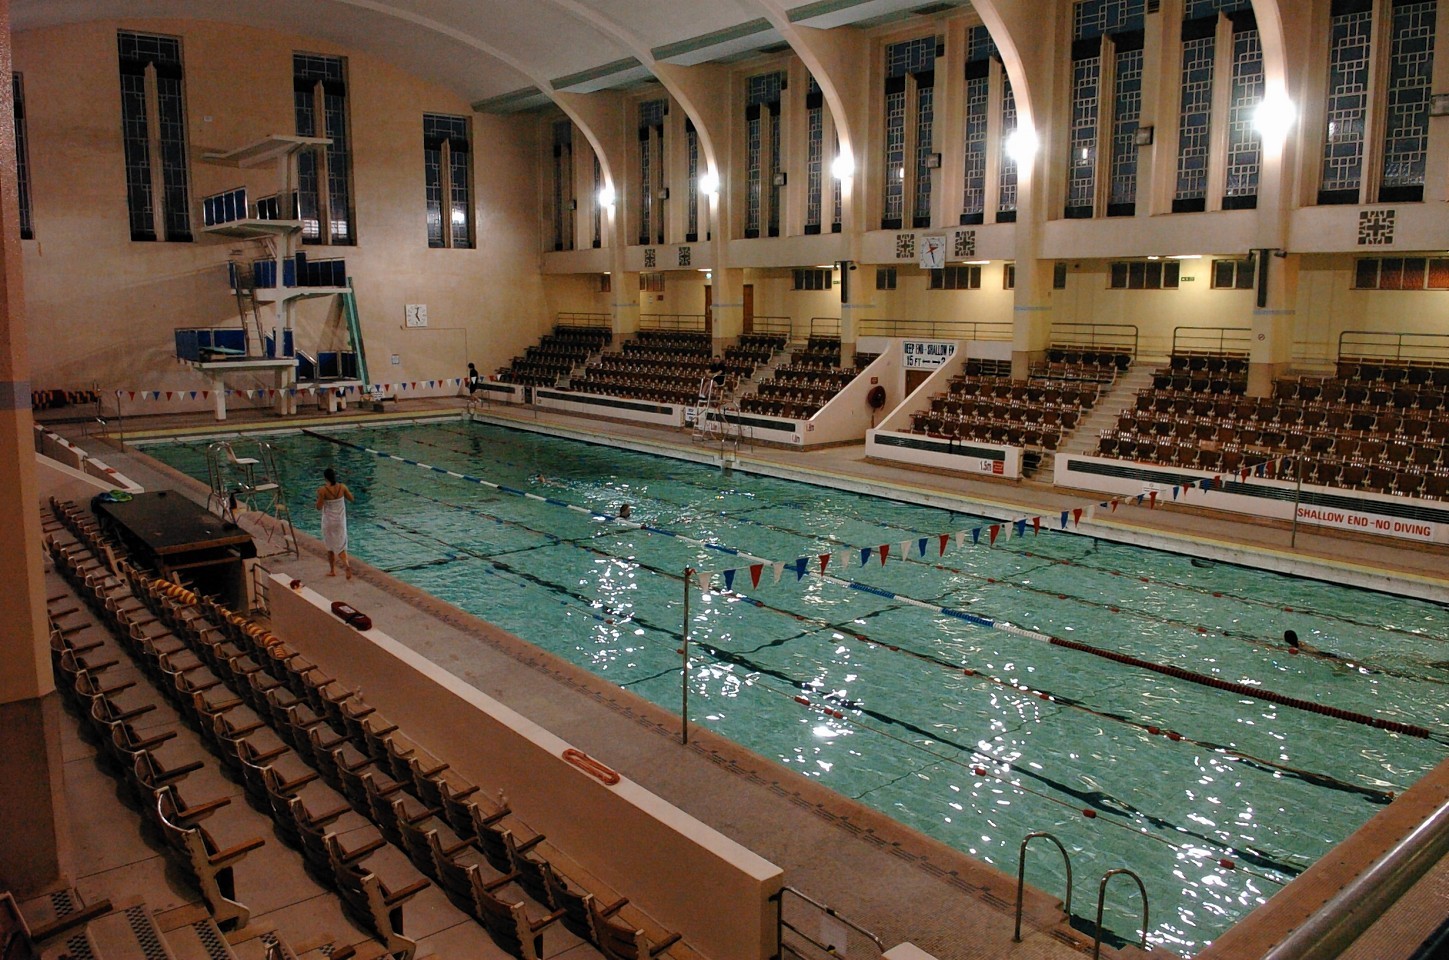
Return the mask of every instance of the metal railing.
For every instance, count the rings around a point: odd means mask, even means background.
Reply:
[[[612,318],[610,314],[604,313],[582,312],[558,312],[556,316],[555,327],[609,328],[612,324]]]
[[[858,324],[856,336],[923,337],[986,341],[1010,341],[1014,333],[1011,322],[993,322],[962,320],[937,321],[873,318],[861,320]]]
[[[1050,336],[1052,344],[1124,352],[1135,357],[1138,351],[1139,339],[1139,328],[1133,324],[1055,323],[1051,327]]]
[[[841,329],[841,320],[837,317],[813,317],[809,319],[808,336],[839,336]]]
[[[1013,942],[1021,942],[1021,928],[1023,908],[1024,882],[1027,848],[1032,839],[1045,838],[1057,846],[1064,859],[1066,874],[1066,891],[1064,911],[1070,917],[1073,884],[1071,862],[1068,852],[1059,839],[1049,832],[1039,831],[1030,833],[1024,837],[1019,849],[1018,884],[1016,902]]]
[[[1247,355],[1251,344],[1251,329],[1239,327],[1216,327],[1180,326],[1173,329],[1171,354],[1197,353]]]
[[[639,318],[639,330],[659,330],[693,332],[704,332],[706,328],[705,315],[659,313],[661,314],[641,314]]]
[[[1116,868],[1105,872],[1099,886],[1099,896],[1096,915],[1096,930],[1094,939],[1093,960],[1099,960],[1101,943],[1106,889],[1111,878],[1119,874],[1128,876],[1136,882],[1142,898],[1142,921],[1140,943],[1144,950],[1147,946],[1147,933],[1149,926],[1149,913],[1147,892],[1141,878],[1132,870],[1125,868]]]
[[[1449,364],[1449,334],[1395,333],[1355,330],[1341,332],[1338,339],[1338,359],[1390,360],[1407,363],[1416,362],[1422,364]]]
[[[780,334],[789,338],[793,332],[793,318],[786,316],[757,315],[752,317],[751,324],[754,333],[763,334]]]
[[[789,953],[802,960],[814,960],[813,956],[800,951],[811,947],[825,957],[858,957],[862,955],[854,947],[864,947],[867,942],[873,946],[876,957],[887,950],[879,936],[852,920],[843,916],[830,907],[789,886],[784,886],[773,898],[777,905],[777,941],[781,960]],[[814,921],[818,936],[804,930],[803,925]],[[786,931],[800,939],[803,943],[786,942]],[[787,896],[793,907],[787,917]]]

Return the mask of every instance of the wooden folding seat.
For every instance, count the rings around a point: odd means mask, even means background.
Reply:
[[[1383,447],[1382,458],[1387,463],[1397,465],[1405,465],[1410,463],[1413,458],[1414,446],[1406,441],[1402,440],[1391,440]]]
[[[188,868],[192,878],[199,887],[213,919],[222,930],[244,927],[250,916],[250,910],[236,899],[233,869],[249,852],[264,845],[264,838],[256,837],[226,849],[219,849],[200,822],[230,801],[225,798],[188,809],[179,802],[173,788],[164,786],[156,795],[155,806],[156,818],[169,845],[181,854],[180,861]]]
[[[1394,482],[1394,491],[1402,496],[1415,497],[1419,496],[1424,487],[1424,474],[1416,470],[1402,470],[1397,472]]]
[[[595,932],[595,943],[606,960],[651,960],[682,939],[678,933],[674,933],[653,944],[643,930],[621,920],[617,915],[606,915],[597,901],[591,900],[591,922]]]
[[[1434,411],[1443,409],[1446,401],[1444,392],[1438,389],[1425,389],[1420,391],[1417,403],[1417,409],[1424,411]]]
[[[1356,461],[1345,464],[1336,485],[1346,488],[1355,489],[1362,488],[1367,478],[1368,470],[1367,465],[1361,462]]]
[[[1398,363],[1386,363],[1383,367],[1379,378],[1385,383],[1391,385],[1402,383],[1407,379],[1408,373],[1408,368]]]
[[[403,908],[406,902],[431,885],[428,880],[420,878],[396,889],[391,889],[361,861],[385,843],[380,837],[357,850],[345,851],[334,834],[325,838],[332,859],[334,876],[344,906],[349,913],[382,941],[387,951],[397,960],[412,960],[416,950],[417,942],[404,934]]]
[[[1440,461],[1442,453],[1441,448],[1424,444],[1414,445],[1411,461],[1416,467],[1425,468],[1437,466]]]
[[[1424,483],[1423,496],[1434,499],[1441,500],[1449,499],[1449,471],[1440,469],[1426,473]]]
[[[1356,456],[1365,460],[1377,460],[1384,454],[1386,446],[1385,442],[1382,438],[1372,437],[1359,441],[1356,452]]]
[[[538,920],[531,920],[522,901],[505,900],[495,892],[506,884],[497,882],[483,883],[475,871],[474,881],[475,916],[498,946],[518,960],[543,960],[543,938],[545,929],[563,917],[563,910],[557,910]]]
[[[1367,489],[1380,493],[1392,493],[1397,474],[1395,470],[1375,464],[1369,466],[1368,478],[1365,482]]]
[[[1314,482],[1327,486],[1335,486],[1339,481],[1342,471],[1342,464],[1336,460],[1326,459],[1318,461],[1314,470]]]

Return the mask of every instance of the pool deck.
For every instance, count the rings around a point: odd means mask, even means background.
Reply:
[[[942,960],[1009,957],[1069,957],[1090,954],[1091,939],[1062,925],[1052,896],[1029,894],[1021,945],[1010,941],[1016,880],[712,734],[696,729],[687,748],[678,742],[678,717],[369,567],[351,582],[327,579],[320,544],[303,536],[302,558],[266,564],[370,612],[379,628],[785,869],[786,882],[879,934],[887,946],[909,941]],[[1253,521],[1176,505],[1155,510],[1124,509],[1082,530],[1102,537],[1342,582],[1387,587],[1441,601],[1449,600],[1449,550],[1300,528],[1293,546],[1286,525]],[[812,452],[754,447],[740,451],[738,468],[849,489],[950,506],[1004,519],[1041,514],[1051,516],[1096,499],[1091,494],[1056,491],[1046,484],[978,480],[869,462],[856,444]],[[1259,956],[1449,796],[1447,762],[1206,952],[1221,959]],[[707,462],[713,454],[692,442],[689,433],[491,406],[483,420]],[[144,428],[166,435],[338,424],[360,418],[339,416],[279,421],[273,416],[240,416],[223,426],[194,417],[148,418]],[[204,497],[204,487],[146,458],[98,440],[73,438],[146,486],[170,486]],[[1443,863],[1400,902],[1429,896],[1422,923],[1442,915]],[[462,414],[462,401],[411,402],[384,421]],[[1388,960],[1413,950],[1399,929],[1407,949],[1374,954]],[[1105,955],[1136,954],[1104,948]],[[128,440],[140,422],[128,422]]]

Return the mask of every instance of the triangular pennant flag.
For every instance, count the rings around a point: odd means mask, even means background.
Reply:
[[[151,395],[151,399],[155,400],[159,400],[161,395],[161,391],[153,391]]]
[[[911,550],[912,544],[911,540],[901,541],[899,555],[902,559],[908,559]]]
[[[884,565],[889,555],[890,548],[890,544],[883,544],[878,547],[879,556],[881,564]]]
[[[1066,530],[1068,523],[1069,511],[1063,510],[1060,515],[1060,521],[1061,529]]]
[[[979,545],[979,541],[981,530],[981,528],[974,528],[970,531],[972,537],[973,545]]]
[[[1083,508],[1078,507],[1072,510],[1074,525],[1079,525],[1083,514]]]
[[[973,544],[979,541],[979,528],[969,531],[963,530],[957,532],[955,540],[958,549],[964,547],[965,539],[969,532],[973,539]]]
[[[1173,499],[1176,500],[1178,498],[1180,487],[1176,485],[1174,485],[1171,490]]]
[[[735,569],[729,569],[724,571],[722,575],[724,580],[726,590],[732,590],[734,578],[737,572]]]
[[[129,397],[133,402],[135,400],[136,392],[134,391],[128,391]]]
[[[1155,508],[1155,504],[1157,499],[1157,490],[1148,491],[1149,503],[1149,508],[1151,509]]]
[[[1145,493],[1140,493],[1135,497],[1136,505],[1141,506],[1145,497]]]
[[[173,391],[166,391],[165,394],[167,401],[171,400],[173,397]]]
[[[1247,481],[1250,475],[1250,469],[1245,468],[1240,471],[1240,481],[1245,482]]]
[[[1266,464],[1260,461],[1255,467],[1254,472],[1256,477],[1260,478],[1264,478]]]
[[[1211,478],[1205,478],[1200,479],[1198,486],[1204,491],[1209,490],[1212,484]]]
[[[1019,537],[1023,536],[1025,531],[1027,521],[1023,518],[1017,520],[1013,523],[1015,535]]]
[[[801,556],[794,561],[794,567],[797,577],[797,582],[802,579],[806,570],[808,562],[808,557]]]
[[[1041,526],[1041,516],[1032,517],[1032,523],[1034,530],[1034,534],[1039,535]]]
[[[921,557],[925,556],[927,543],[929,538],[923,537],[917,541],[918,550]]]
[[[190,399],[195,400],[198,394],[194,389],[190,393]]]
[[[702,592],[708,592],[713,574],[706,572],[701,572],[697,574],[697,581]]]
[[[831,554],[818,554],[820,576],[821,575],[825,575],[831,559]]]
[[[1221,475],[1215,475],[1213,478],[1213,488],[1218,489],[1222,489],[1223,483]]]
[[[752,586],[758,587],[761,574],[763,570],[763,564],[754,564],[749,567]]]
[[[201,391],[201,395],[204,400],[209,398],[210,391],[206,390]]]
[[[785,563],[783,561],[772,564],[772,570],[775,584],[779,583],[785,567]]]
[[[1001,528],[1001,524],[992,524],[989,529],[989,544],[992,545],[995,543]]]
[[[950,536],[949,534],[941,534],[939,537],[939,547],[938,556],[943,556]]]
[[[1115,512],[1120,501],[1116,499],[1112,499],[1109,504],[1111,512]]]
[[[870,548],[861,548],[860,552],[861,560],[861,565],[862,567],[868,564],[872,551]]]

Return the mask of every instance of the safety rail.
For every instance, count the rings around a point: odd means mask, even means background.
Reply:
[[[808,336],[839,336],[841,331],[841,320],[837,317],[813,317],[809,319]]]
[[[203,225],[210,226],[248,219],[248,203],[246,186],[227,190],[201,198]]]
[[[786,316],[754,315],[751,320],[752,332],[758,334],[782,334],[789,338],[793,332],[793,318]]]
[[[793,887],[784,886],[772,898],[777,904],[777,941],[779,950],[778,959],[783,960],[786,951],[803,960],[811,960],[797,945],[786,942],[785,935],[787,930],[827,957],[847,956],[857,958],[861,955],[850,949],[848,941],[851,931],[873,944],[879,954],[884,954],[886,949],[879,936],[825,904],[817,901]],[[796,923],[805,923],[805,917],[786,919],[786,894],[800,901],[800,906],[812,909],[808,916],[818,921],[820,934],[818,938],[805,931]]]
[[[1177,355],[1189,353],[1223,355],[1245,355],[1249,353],[1251,342],[1251,328],[1228,327],[1178,326],[1174,328],[1171,353]]]
[[[1053,323],[1050,332],[1051,342],[1058,345],[1113,350],[1127,353],[1133,357],[1137,356],[1139,343],[1139,328],[1134,324],[1066,323]]]
[[[995,322],[960,320],[937,321],[873,318],[859,321],[856,336],[914,337],[926,337],[984,341],[1008,341],[1012,339],[1012,324],[1008,322]]]
[[[607,313],[581,312],[558,312],[556,316],[555,325],[561,327],[609,328],[612,324],[612,316]]]
[[[1059,839],[1049,832],[1039,831],[1027,834],[1022,841],[1019,850],[1018,881],[1015,914],[1015,927],[1012,942],[1021,942],[1021,928],[1023,909],[1024,885],[1026,854],[1030,841],[1039,838],[1047,839],[1057,846],[1063,856],[1066,872],[1066,894],[1064,904],[1064,912],[1070,917],[1073,885],[1071,861],[1068,852]]]
[[[1103,921],[1106,889],[1111,877],[1121,874],[1129,876],[1135,881],[1141,894],[1143,907],[1140,943],[1143,948],[1147,948],[1147,932],[1149,928],[1149,910],[1147,892],[1141,878],[1132,870],[1125,868],[1114,868],[1103,875],[1099,887],[1099,896],[1096,915],[1096,926],[1093,953],[1093,960],[1099,960],[1102,937],[1102,925]]]
[[[1337,359],[1389,360],[1427,365],[1449,364],[1449,334],[1394,333],[1357,330],[1347,330],[1339,334]]]
[[[691,331],[703,332],[706,328],[706,318],[704,314],[677,314],[662,313],[658,314],[641,314],[639,318],[639,330],[658,330]]]

